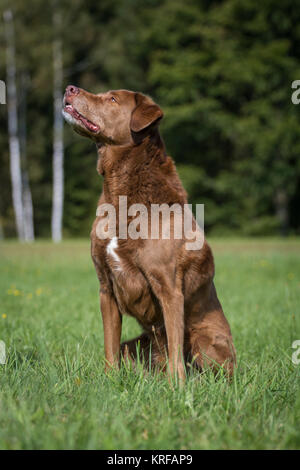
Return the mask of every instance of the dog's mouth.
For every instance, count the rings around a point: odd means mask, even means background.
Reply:
[[[100,127],[92,122],[86,118],[75,109],[70,103],[66,101],[64,104],[63,112],[70,114],[75,120],[80,122],[84,125],[86,129],[93,133],[97,133],[100,131]]]

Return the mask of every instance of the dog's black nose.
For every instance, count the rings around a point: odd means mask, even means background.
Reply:
[[[66,91],[66,95],[68,96],[73,95],[77,95],[79,92],[79,88],[73,85],[69,85],[68,87],[67,85]]]

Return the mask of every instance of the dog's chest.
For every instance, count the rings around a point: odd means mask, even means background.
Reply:
[[[110,268],[113,272],[116,271],[124,274],[124,262],[123,260],[123,265],[118,251],[119,246],[117,237],[113,237],[109,242],[107,246],[106,247],[106,254],[108,262]]]
[[[158,315],[157,307],[154,301],[147,281],[140,270],[134,262],[131,255],[126,252],[118,239],[115,237],[110,240],[106,246],[106,260],[109,271],[109,275],[113,286],[113,290],[121,313],[133,316],[142,324],[146,327],[155,322]]]

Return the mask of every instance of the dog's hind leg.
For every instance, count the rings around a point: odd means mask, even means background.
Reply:
[[[226,332],[217,329],[211,326],[202,326],[204,327],[194,328],[189,331],[188,344],[188,350],[189,360],[199,369],[204,370],[208,367],[211,367],[216,373],[220,368],[221,365],[230,377],[233,373],[235,362],[235,351],[231,335],[226,334]]]
[[[123,342],[121,345],[121,355],[125,361],[131,361],[132,363],[136,362],[138,358],[142,361],[148,363],[149,359],[150,343],[151,343],[149,335],[145,332],[139,336],[131,340]]]
[[[157,368],[164,370],[166,364],[167,354],[167,339],[165,333],[153,329],[152,333],[143,332],[141,335],[131,340],[123,342],[121,345],[121,355],[125,361],[130,361],[134,364],[138,359],[148,367],[150,364],[152,368],[158,367]]]

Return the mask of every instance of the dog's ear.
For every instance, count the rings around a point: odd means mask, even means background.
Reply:
[[[136,106],[132,113],[130,125],[131,130],[136,133],[141,131],[152,125],[162,119],[163,115],[161,108],[148,97],[139,93],[135,93]]]

